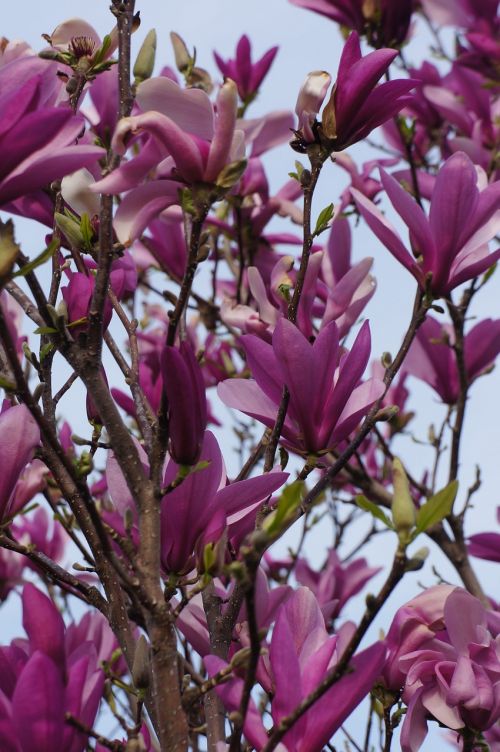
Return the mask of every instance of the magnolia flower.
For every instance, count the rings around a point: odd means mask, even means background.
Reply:
[[[447,296],[454,288],[486,271],[500,256],[500,250],[488,253],[488,241],[493,238],[500,229],[500,182],[478,187],[478,174],[468,156],[459,151],[446,161],[440,170],[434,185],[428,217],[406,190],[391,176],[380,169],[382,183],[393,206],[409,229],[411,252],[409,252],[395,229],[375,205],[357,190],[350,189],[362,216],[381,242],[410,272],[424,291],[428,284],[435,297]]]
[[[273,428],[284,385],[288,387],[290,398],[282,433],[284,443],[296,451],[307,454],[325,452],[347,437],[384,391],[383,381],[372,379],[359,383],[370,354],[370,333],[367,321],[362,327],[349,354],[339,347],[338,329],[333,321],[323,328],[312,345],[289,320],[280,319],[274,330],[271,346],[252,334],[241,338],[247,357],[247,361],[254,379],[229,379],[219,384],[218,395],[227,406],[237,409]]]
[[[367,582],[380,571],[380,568],[370,568],[364,558],[355,559],[345,564],[341,561],[336,551],[331,549],[321,570],[317,571],[311,568],[306,559],[298,558],[295,568],[295,577],[300,584],[309,587],[316,597],[326,622],[329,622],[337,617],[348,600],[361,591]]]
[[[188,342],[182,342],[178,348],[166,346],[162,356],[162,367],[163,383],[168,405],[168,418],[170,445],[170,453],[174,461],[181,465],[193,465],[198,461],[200,454],[207,422],[207,407],[204,381],[200,366],[192,349]]]
[[[23,623],[28,640],[15,640],[9,647],[0,647],[0,658],[3,668],[0,674],[0,706],[2,710],[2,722],[0,726],[0,745],[3,749],[15,752],[49,751],[59,748],[73,752],[82,752],[87,746],[87,735],[66,722],[66,713],[70,713],[81,721],[84,726],[91,728],[96,716],[104,685],[104,675],[98,664],[96,648],[93,641],[79,641],[72,648],[68,638],[71,627],[67,629],[59,612],[51,600],[32,585],[27,583],[23,591]],[[109,661],[111,653],[106,651],[104,658]],[[113,639],[113,648],[117,645]]]
[[[105,153],[104,149],[91,145],[79,145],[75,143],[84,127],[83,118],[74,115],[70,108],[52,106],[53,96],[46,105],[47,95],[44,77],[34,67],[30,57],[15,59],[0,70],[0,110],[5,113],[0,130],[0,149],[3,156],[0,166],[0,205],[9,209],[10,203],[22,197],[25,203],[28,196],[47,186],[53,181],[80,168],[94,165]],[[18,214],[22,207],[13,207]]]
[[[460,394],[460,380],[456,355],[453,349],[454,331],[452,326],[442,324],[429,315],[418,331],[416,337],[404,362],[404,368],[407,373],[424,381],[435,390],[444,403],[452,405],[458,401]],[[500,320],[485,319],[473,327],[464,339],[464,358],[467,381],[470,384],[491,367],[500,351]]]
[[[252,63],[251,56],[251,43],[247,36],[243,35],[238,42],[235,59],[224,61],[218,53],[214,52],[215,61],[221,72],[226,79],[232,79],[237,85],[239,96],[244,103],[248,103],[254,99],[262,82],[270,69],[279,47],[273,47],[265,53],[261,59]]]
[[[195,553],[202,560],[204,546],[209,543],[217,543],[227,528],[230,538],[232,517],[239,521],[242,515],[251,513],[289,478],[287,473],[275,472],[241,481],[228,484],[221,452],[214,435],[206,430],[200,454],[201,467],[192,472],[176,487],[168,491],[161,501],[161,561],[165,573],[181,575],[190,571],[196,562]],[[118,513],[107,519],[117,529],[123,525],[123,515],[127,509],[134,519],[133,534],[137,537],[135,504],[114,455],[110,453],[107,460],[106,474],[109,493]],[[169,458],[163,474],[162,486],[167,488],[178,478],[181,467]],[[142,446],[136,445],[145,471],[149,473],[149,462]]]
[[[130,137],[144,134],[149,137],[137,155],[91,187],[98,192],[114,194],[129,191],[118,210],[113,224],[119,240],[126,244],[137,238],[152,219],[168,206],[178,203],[178,190],[183,185],[207,184],[215,186],[225,168],[232,164],[244,165],[244,137],[242,132],[236,129],[237,101],[236,83],[228,79],[219,90],[215,109],[206,93],[200,89],[183,89],[165,76],[144,81],[138,88],[137,101],[144,113],[120,120],[112,138],[112,148],[119,154],[124,155],[128,148]],[[154,168],[158,168],[156,180],[142,183]]]
[[[321,123],[317,128],[320,142],[324,142],[330,151],[340,151],[366,137],[372,130],[391,118],[410,102],[409,92],[415,85],[415,81],[404,79],[389,81],[377,86],[377,82],[387,70],[398,53],[391,49],[379,49],[362,58],[358,34],[352,31],[344,46],[339,65],[337,77],[328,102],[323,111]],[[299,93],[296,108],[299,120],[298,129],[306,142],[315,141],[314,124],[330,82],[329,74],[322,71],[315,71],[308,76]],[[302,150],[300,140],[291,144]]]
[[[36,422],[25,405],[17,405],[6,410],[0,414],[0,452],[2,459],[2,471],[0,475],[0,522],[4,520],[10,513],[16,485],[21,482],[20,476],[27,464],[33,457],[34,451],[40,441],[40,431]],[[19,504],[16,504],[16,509],[19,509]]]
[[[429,714],[443,725],[456,730],[465,727],[479,732],[487,729],[500,719],[500,648],[498,644],[498,619],[492,619],[479,600],[460,588],[452,588],[445,598],[438,621],[429,624],[411,648],[407,637],[412,633],[411,625],[405,622],[404,613],[400,610],[396,616],[401,634],[407,634],[406,650],[398,649],[398,667],[404,678],[403,699],[408,706],[401,732],[401,747],[404,752],[418,752],[427,734],[427,719]],[[392,626],[388,636],[389,647],[393,636]]]
[[[335,667],[349,639],[350,629],[343,629],[338,635],[328,636],[318,602],[307,587],[301,587],[290,596],[279,609],[269,648],[269,677],[264,682],[272,694],[271,713],[275,726],[295,709],[317,686],[322,679]],[[384,643],[378,642],[356,655],[351,662],[349,671],[324,694],[283,737],[279,750],[291,752],[319,752],[371,688],[384,663],[386,649]],[[250,699],[244,726],[244,735],[257,751],[265,747],[268,737],[255,702]],[[243,679],[233,678],[228,683],[217,685],[216,690],[228,710],[238,710],[243,689]],[[204,659],[210,677],[228,665],[223,660],[213,655],[207,655]]]

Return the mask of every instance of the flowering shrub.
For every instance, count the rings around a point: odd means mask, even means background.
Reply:
[[[471,510],[482,492],[480,469],[469,485],[465,473],[482,459],[463,447],[469,400],[491,376],[500,348],[500,320],[475,303],[497,284],[500,196],[498,107],[500,43],[496,1],[289,0],[298,16],[312,10],[332,30],[341,25],[342,48],[337,72],[306,71],[293,108],[254,116],[253,108],[280,58],[277,45],[256,57],[248,34],[234,40],[235,52],[214,50],[215,77],[174,30],[171,55],[157,63],[157,32],[142,33],[135,0],[112,0],[113,28],[103,35],[79,17],[60,22],[38,54],[22,41],[0,42],[0,210],[0,266],[0,601],[5,609],[20,595],[24,633],[0,647],[0,747],[7,752],[195,751],[319,752],[340,747],[418,752],[428,734],[465,752],[500,749],[500,610],[477,570],[477,559],[500,562],[500,532],[473,530]],[[414,303],[397,312],[405,331],[394,355],[378,351],[385,324],[373,316],[381,254],[392,254],[415,289]],[[44,226],[47,246],[29,254],[16,239],[17,216]],[[279,146],[291,164],[277,191],[268,170],[268,153]],[[413,36],[427,27],[433,58],[409,64]],[[430,422],[416,380],[432,388],[432,425],[424,442],[419,421]],[[335,186],[328,205],[318,210],[318,185]],[[412,441],[428,444],[415,472]],[[439,550],[450,563],[450,583],[441,580]],[[412,573],[423,568],[428,557],[436,564],[422,573],[422,593]],[[359,733],[359,706],[366,701],[368,726]],[[383,561],[372,562],[375,543],[383,541]],[[370,146],[369,160],[358,160],[360,141]],[[131,56],[131,35],[140,37],[138,53]],[[382,304],[394,316],[391,297]]]

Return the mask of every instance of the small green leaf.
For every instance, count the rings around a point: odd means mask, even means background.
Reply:
[[[54,345],[52,342],[48,342],[42,346],[40,350],[39,357],[40,363],[42,363],[46,356],[54,349]]]
[[[263,530],[272,538],[278,537],[288,524],[293,519],[302,500],[304,485],[304,481],[296,481],[284,488],[276,508],[272,513],[267,516],[263,523]]]
[[[333,202],[321,211],[318,217],[313,235],[316,236],[320,234],[327,229],[329,223],[334,215],[334,207]]]
[[[417,513],[416,526],[415,535],[425,531],[434,525],[440,522],[450,514],[457,494],[458,486],[458,481],[454,480],[443,489],[429,499],[421,506]]]
[[[59,240],[54,238],[46,249],[34,259],[13,275],[14,278],[20,276],[24,277],[36,268],[50,259],[59,248]]]
[[[7,391],[15,391],[16,387],[16,385],[8,380],[8,379],[0,375],[0,388],[2,388]]]
[[[219,174],[216,180],[216,185],[223,189],[227,189],[233,186],[240,179],[246,168],[247,164],[247,159],[242,159],[230,163],[225,166]]]
[[[57,333],[58,330],[52,327],[46,326],[41,326],[34,330],[34,334],[41,335],[52,334]]]
[[[355,497],[355,502],[359,508],[370,513],[375,518],[383,522],[385,526],[391,529],[395,529],[391,521],[385,513],[374,503],[370,501],[363,495],[359,495]]]
[[[80,231],[83,243],[83,247],[88,251],[92,250],[92,243],[95,234],[88,214],[85,211],[81,216],[80,221],[80,225],[79,229]]]

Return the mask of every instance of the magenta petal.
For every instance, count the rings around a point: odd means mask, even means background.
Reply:
[[[2,471],[0,475],[0,522],[7,511],[7,506],[10,498],[20,474],[28,462],[32,459],[34,450],[40,441],[40,432],[37,424],[28,409],[23,405],[17,405],[0,414],[0,445],[2,456]]]
[[[215,497],[214,504],[225,511],[227,516],[233,514],[253,505],[257,502],[265,499],[285,483],[289,475],[288,473],[274,472],[257,477],[229,484],[219,491]]]
[[[64,646],[65,625],[61,615],[52,601],[29,582],[24,588],[22,597],[23,607],[23,626],[28,636],[33,651],[39,650],[46,654],[62,669],[65,663]]]
[[[249,704],[247,713],[245,718],[244,731],[245,736],[253,747],[259,752],[265,745],[268,739],[265,729],[262,723],[261,715],[251,697]],[[226,708],[230,711],[235,711],[239,709],[244,684],[242,679],[236,678],[224,684],[221,684],[216,687],[216,691]],[[204,657],[204,662],[209,676],[213,676],[228,665],[225,661],[213,655],[208,655]]]
[[[458,152],[447,160],[439,172],[435,184],[432,196],[429,220],[438,252],[436,260],[438,265],[433,281],[437,285],[441,285],[446,281],[451,264],[460,247],[459,240],[465,230],[470,216],[474,215],[479,194],[476,184],[477,176],[473,164],[465,154]]]
[[[207,164],[204,176],[205,181],[210,182],[215,182],[219,174],[228,160],[230,154],[236,121],[238,97],[235,83],[229,79],[224,83],[219,92],[217,99],[217,113],[214,134],[210,147]]]
[[[337,128],[339,132],[348,127],[351,120],[356,116],[356,112],[397,55],[397,50],[387,49],[377,50],[358,60],[352,66],[352,58],[351,51],[345,52],[354,34],[353,32],[346,43],[339,67],[336,92],[335,93],[335,110],[337,118]],[[357,44],[359,50],[359,40]]]
[[[164,76],[152,78],[140,84],[137,91],[137,102],[143,111],[153,110],[167,116],[176,123],[181,130],[208,141],[212,139],[214,131],[214,118],[213,107],[208,96],[203,90],[195,88],[184,89],[170,79]]]
[[[274,682],[274,694],[271,708],[273,720],[275,725],[294,710],[303,698],[301,673],[296,652],[294,636],[284,608],[281,608],[274,628],[269,655]],[[303,716],[284,737],[284,743],[288,749],[295,749],[297,743],[303,735],[305,730],[305,720]]]
[[[53,181],[74,172],[83,167],[91,167],[95,165],[98,159],[104,156],[105,152],[100,147],[79,145],[62,148],[58,153],[44,153],[39,156],[35,155],[21,164],[0,186],[0,202],[4,203],[13,199],[20,195],[32,192],[41,186],[47,185]]]
[[[321,749],[367,694],[380,674],[385,662],[386,652],[385,642],[378,642],[355,656],[350,665],[352,670],[329,689],[324,695],[307,713],[307,736],[301,746],[301,752],[305,752],[309,749]]]
[[[61,741],[64,729],[64,690],[60,670],[52,660],[42,652],[37,651],[32,656],[24,668],[17,682],[12,701],[12,719],[23,752],[52,752],[60,748]]]
[[[340,366],[340,373],[332,393],[324,410],[323,427],[335,426],[341,415],[347,402],[358,383],[366,367],[370,353],[371,343],[371,336],[368,322],[364,322],[350,351],[343,359]]]
[[[397,232],[375,205],[361,193],[357,189],[351,188],[351,193],[355,201],[357,208],[370,228],[378,238],[383,245],[392,253],[397,260],[416,276],[418,274],[415,261],[406,249]]]
[[[426,264],[432,267],[435,255],[435,249],[432,235],[427,218],[421,208],[417,203],[410,195],[394,178],[381,169],[380,172],[382,183],[392,204],[407,226],[411,233],[414,249],[417,255],[422,255],[425,259]]]
[[[470,537],[468,549],[469,555],[495,562],[500,562],[500,533],[480,533]]]
[[[122,201],[116,213],[113,224],[117,237],[123,244],[128,245],[140,236],[151,220],[161,213],[164,209],[178,202],[178,196],[179,184],[171,181],[159,180],[139,186],[128,193]]]

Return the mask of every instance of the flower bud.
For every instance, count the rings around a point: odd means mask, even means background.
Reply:
[[[325,71],[314,71],[308,74],[299,92],[295,110],[299,121],[298,126],[299,130],[302,130],[306,139],[313,140],[313,135],[310,127],[320,110],[327,91],[331,82],[331,75]]]
[[[411,530],[415,527],[416,517],[415,505],[410,493],[409,484],[404,468],[399,458],[395,457],[393,461],[393,486],[392,517],[394,525],[401,543],[408,543]]]
[[[192,57],[189,53],[186,45],[183,39],[175,32],[171,32],[170,37],[173,48],[177,69],[182,73],[188,70],[191,65],[193,65],[194,61]]]
[[[133,70],[136,84],[140,83],[145,80],[150,78],[153,72],[156,54],[157,38],[156,31],[155,29],[151,29],[146,36],[139,51]]]
[[[148,641],[142,633],[137,641],[131,673],[135,688],[143,691],[148,688],[150,681],[150,675],[149,671],[150,661],[150,647]]]

